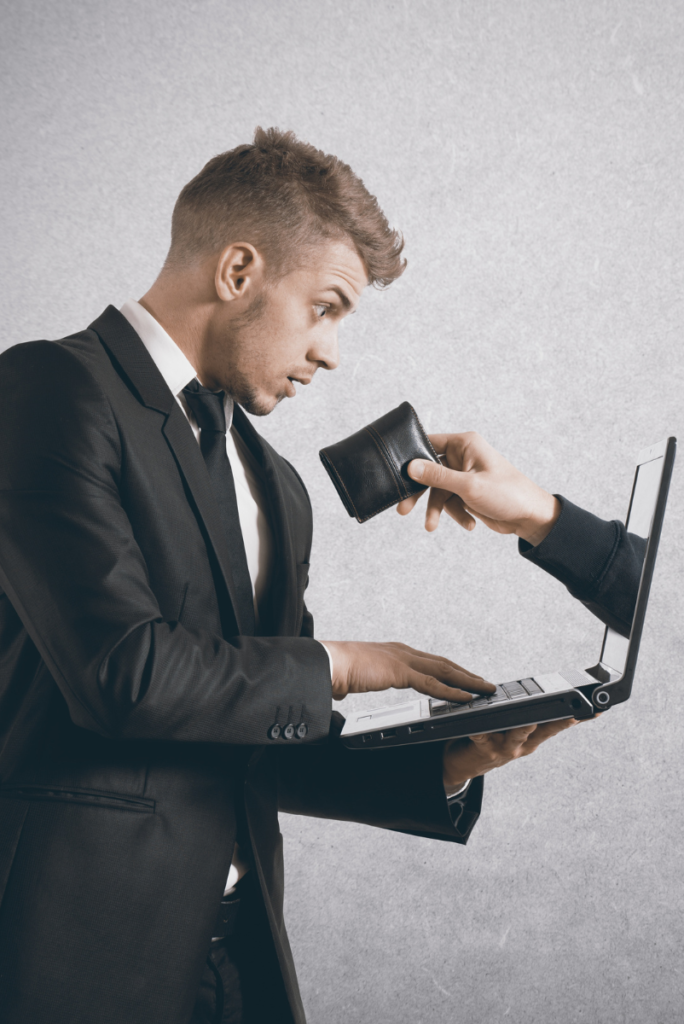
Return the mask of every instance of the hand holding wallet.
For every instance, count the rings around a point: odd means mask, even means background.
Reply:
[[[375,421],[341,441],[323,448],[319,453],[322,461],[335,486],[348,513],[362,523],[406,498],[426,489],[407,475],[406,468],[409,462],[417,458],[440,462],[413,408],[407,401]]]

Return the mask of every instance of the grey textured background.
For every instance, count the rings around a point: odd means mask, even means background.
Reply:
[[[414,0],[410,2],[166,0],[100,2],[1,1],[3,346],[82,328],[105,306],[145,292],[166,252],[171,206],[181,186],[215,153],[250,139],[255,124],[284,126],[352,163],[407,238],[408,272],[389,292],[369,294],[343,332],[343,364],[258,426],[300,469],[311,491],[317,525],[309,603],[322,638],[398,639],[445,653],[495,679],[595,659],[602,629],[557,583],[517,557],[514,542],[479,529],[470,537],[450,522],[428,537],[417,514],[404,521],[390,512],[362,526],[348,519],[317,459],[318,449],[408,398],[431,429],[477,429],[540,483],[609,518],[624,515],[635,452],[669,433],[682,433],[682,188],[684,7],[676,0]],[[487,782],[483,817],[466,849],[351,825],[285,818],[289,926],[311,1024],[456,1022],[666,1024],[682,1020],[681,701],[682,467],[673,485],[634,698],[596,723],[577,728],[535,756],[496,773]]]

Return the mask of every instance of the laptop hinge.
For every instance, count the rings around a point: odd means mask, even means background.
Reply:
[[[592,676],[600,683],[607,683],[611,681],[611,673],[609,669],[600,662],[598,664],[585,670],[588,674]]]
[[[597,710],[606,710],[612,705],[623,702],[629,698],[631,690],[631,680],[611,667],[600,662],[585,671],[597,680],[598,685],[589,684],[585,687],[578,687],[591,702]]]

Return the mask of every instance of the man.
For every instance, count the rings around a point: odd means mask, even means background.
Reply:
[[[355,755],[335,741],[339,716],[331,715],[331,697],[397,686],[463,701],[492,687],[455,663],[396,644],[318,643],[304,601],[311,541],[311,509],[297,472],[260,438],[241,409],[264,416],[318,371],[337,366],[337,328],[370,283],[387,285],[403,271],[402,244],[365,188],[345,164],[275,130],[257,131],[254,142],[213,159],[183,190],[174,209],[171,249],[159,278],[141,301],[108,309],[87,329],[56,342],[35,342],[11,348],[0,359],[0,752],[0,1002],[3,1024],[186,1024],[210,1021],[304,1021],[282,914],[283,880],[278,810],[348,819],[464,844],[480,812],[483,773],[533,750],[569,722],[454,743]]]

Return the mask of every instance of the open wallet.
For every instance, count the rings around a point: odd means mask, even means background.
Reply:
[[[406,470],[408,463],[417,458],[440,462],[413,407],[406,401],[397,407],[343,440],[319,450],[320,457],[348,513],[362,523],[425,488],[410,478]]]

